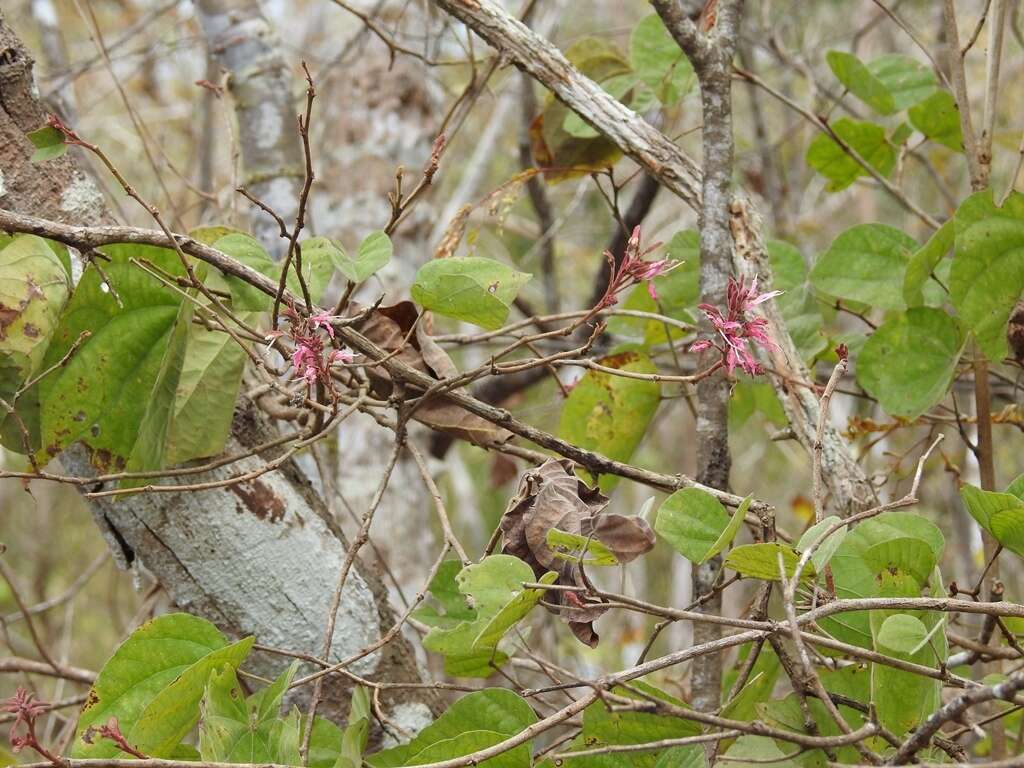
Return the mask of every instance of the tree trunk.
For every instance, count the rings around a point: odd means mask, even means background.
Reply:
[[[328,607],[346,545],[341,533],[295,465],[289,461],[278,471],[245,483],[203,492],[141,494],[105,503],[88,503],[122,568],[139,562],[152,572],[176,604],[211,620],[231,635],[254,634],[259,642],[301,652],[318,652],[327,618]],[[0,206],[74,224],[111,223],[112,219],[97,188],[76,162],[74,150],[58,160],[36,165],[29,162],[33,147],[23,134],[42,126],[47,112],[34,95],[31,57],[0,15]],[[380,637],[395,621],[378,575],[358,564],[346,587],[334,637],[332,659],[341,660]],[[357,662],[352,669],[376,680],[416,681],[420,679],[412,646],[400,635],[378,653]],[[433,691],[406,688],[385,699],[389,716],[403,728],[414,732],[426,723],[439,704]],[[268,440],[275,433],[265,419],[248,401],[239,402],[227,451],[234,453]],[[346,687],[340,677],[330,679],[321,711],[334,716],[345,711]],[[83,448],[74,448],[60,457],[70,472],[84,475],[92,471]],[[253,659],[265,675],[285,665],[277,656]],[[255,468],[262,462],[254,457],[234,466],[232,472]],[[212,471],[207,479],[223,478],[228,469]]]

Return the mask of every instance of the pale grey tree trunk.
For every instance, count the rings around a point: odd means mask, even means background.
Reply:
[[[301,652],[318,652],[346,541],[299,470],[289,461],[281,470],[246,483],[195,493],[142,494],[107,503],[88,503],[121,566],[140,563],[150,570],[177,605],[208,618],[232,635],[254,634],[259,642]],[[90,225],[113,222],[100,193],[78,164],[74,150],[63,158],[35,166],[28,161],[33,149],[24,134],[43,125],[46,109],[35,97],[31,57],[0,14],[0,207],[70,223]],[[342,659],[375,640],[395,622],[382,583],[372,570],[359,564],[348,579],[334,638],[332,658]],[[413,648],[401,637],[354,666],[375,680],[419,681]],[[433,692],[408,688],[386,701],[385,708],[400,726],[415,732],[426,722],[437,705]],[[274,432],[262,415],[244,399],[238,403],[228,453],[264,443]],[[345,711],[346,686],[335,677],[326,689],[321,712],[335,715]],[[83,449],[75,449],[60,457],[69,472],[86,474],[92,471]],[[269,656],[255,660],[266,673],[284,665],[284,659]],[[261,461],[252,458],[232,468],[232,473],[255,468]],[[204,479],[222,478],[227,470],[219,470]]]

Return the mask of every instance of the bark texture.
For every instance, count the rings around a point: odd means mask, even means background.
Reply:
[[[278,472],[235,486],[194,493],[139,495],[112,502],[90,502],[90,508],[122,567],[139,562],[153,573],[176,604],[211,620],[231,635],[253,634],[262,643],[304,652],[315,652],[322,639],[330,598],[344,554],[345,540],[296,466],[289,461]],[[23,134],[40,126],[47,110],[36,100],[30,56],[0,13],[0,207],[45,216],[55,221],[79,224],[106,224],[113,221],[98,190],[76,161],[76,149],[57,160],[35,166],[29,162],[33,147]],[[373,641],[390,628],[395,620],[386,600],[386,591],[376,574],[360,565],[349,577],[334,638],[332,658],[341,660]],[[419,681],[413,648],[400,636],[389,645],[353,666],[375,680]],[[423,727],[439,704],[431,691],[406,689],[386,703],[398,725],[413,731]],[[271,439],[274,430],[251,404],[240,400],[227,452],[238,452]],[[344,713],[347,687],[334,677],[326,688],[324,714]],[[75,449],[60,457],[70,472],[84,475],[92,471],[83,449]],[[266,674],[285,665],[280,656],[257,660]],[[234,471],[256,468],[261,462],[254,458],[237,465]],[[207,479],[223,478],[225,470],[216,470]]]

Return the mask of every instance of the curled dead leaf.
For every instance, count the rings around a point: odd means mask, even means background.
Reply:
[[[559,574],[556,584],[579,588],[584,591],[550,591],[543,604],[566,621],[579,640],[592,647],[600,641],[592,623],[607,610],[607,601],[591,596],[593,588],[581,564],[575,560],[560,557],[548,546],[548,532],[553,529],[585,537],[592,537],[610,550],[619,562],[628,562],[651,550],[655,543],[655,534],[643,518],[603,513],[609,498],[575,477],[573,461],[550,459],[540,466],[523,474],[516,494],[510,501],[500,523],[504,538],[503,552],[520,558],[531,566],[538,578],[550,570]]]

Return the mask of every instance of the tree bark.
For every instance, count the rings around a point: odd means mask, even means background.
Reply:
[[[299,652],[316,652],[322,639],[330,599],[347,543],[297,467],[289,461],[279,471],[242,484],[201,492],[142,494],[115,501],[88,504],[122,568],[139,562],[152,572],[176,604],[214,622],[230,635],[254,634],[259,642]],[[80,169],[73,150],[60,159],[35,166],[28,161],[33,149],[24,134],[43,125],[47,111],[35,96],[30,55],[0,14],[0,206],[74,224],[107,224],[113,220],[92,180]],[[380,637],[395,621],[377,574],[358,564],[348,581],[334,639],[332,659],[342,660]],[[413,647],[400,635],[386,647],[352,666],[374,680],[419,682]],[[391,719],[412,732],[426,724],[439,705],[435,693],[421,689],[403,689],[385,702]],[[243,400],[238,405],[227,452],[237,452],[267,441],[275,432],[253,405]],[[347,687],[341,678],[330,678],[323,711],[331,716],[344,713]],[[93,471],[84,449],[76,448],[61,456],[69,471],[85,475]],[[282,657],[253,658],[264,674],[284,666]],[[232,471],[254,469],[269,457],[246,459]],[[224,478],[225,469],[213,471],[207,479]]]

